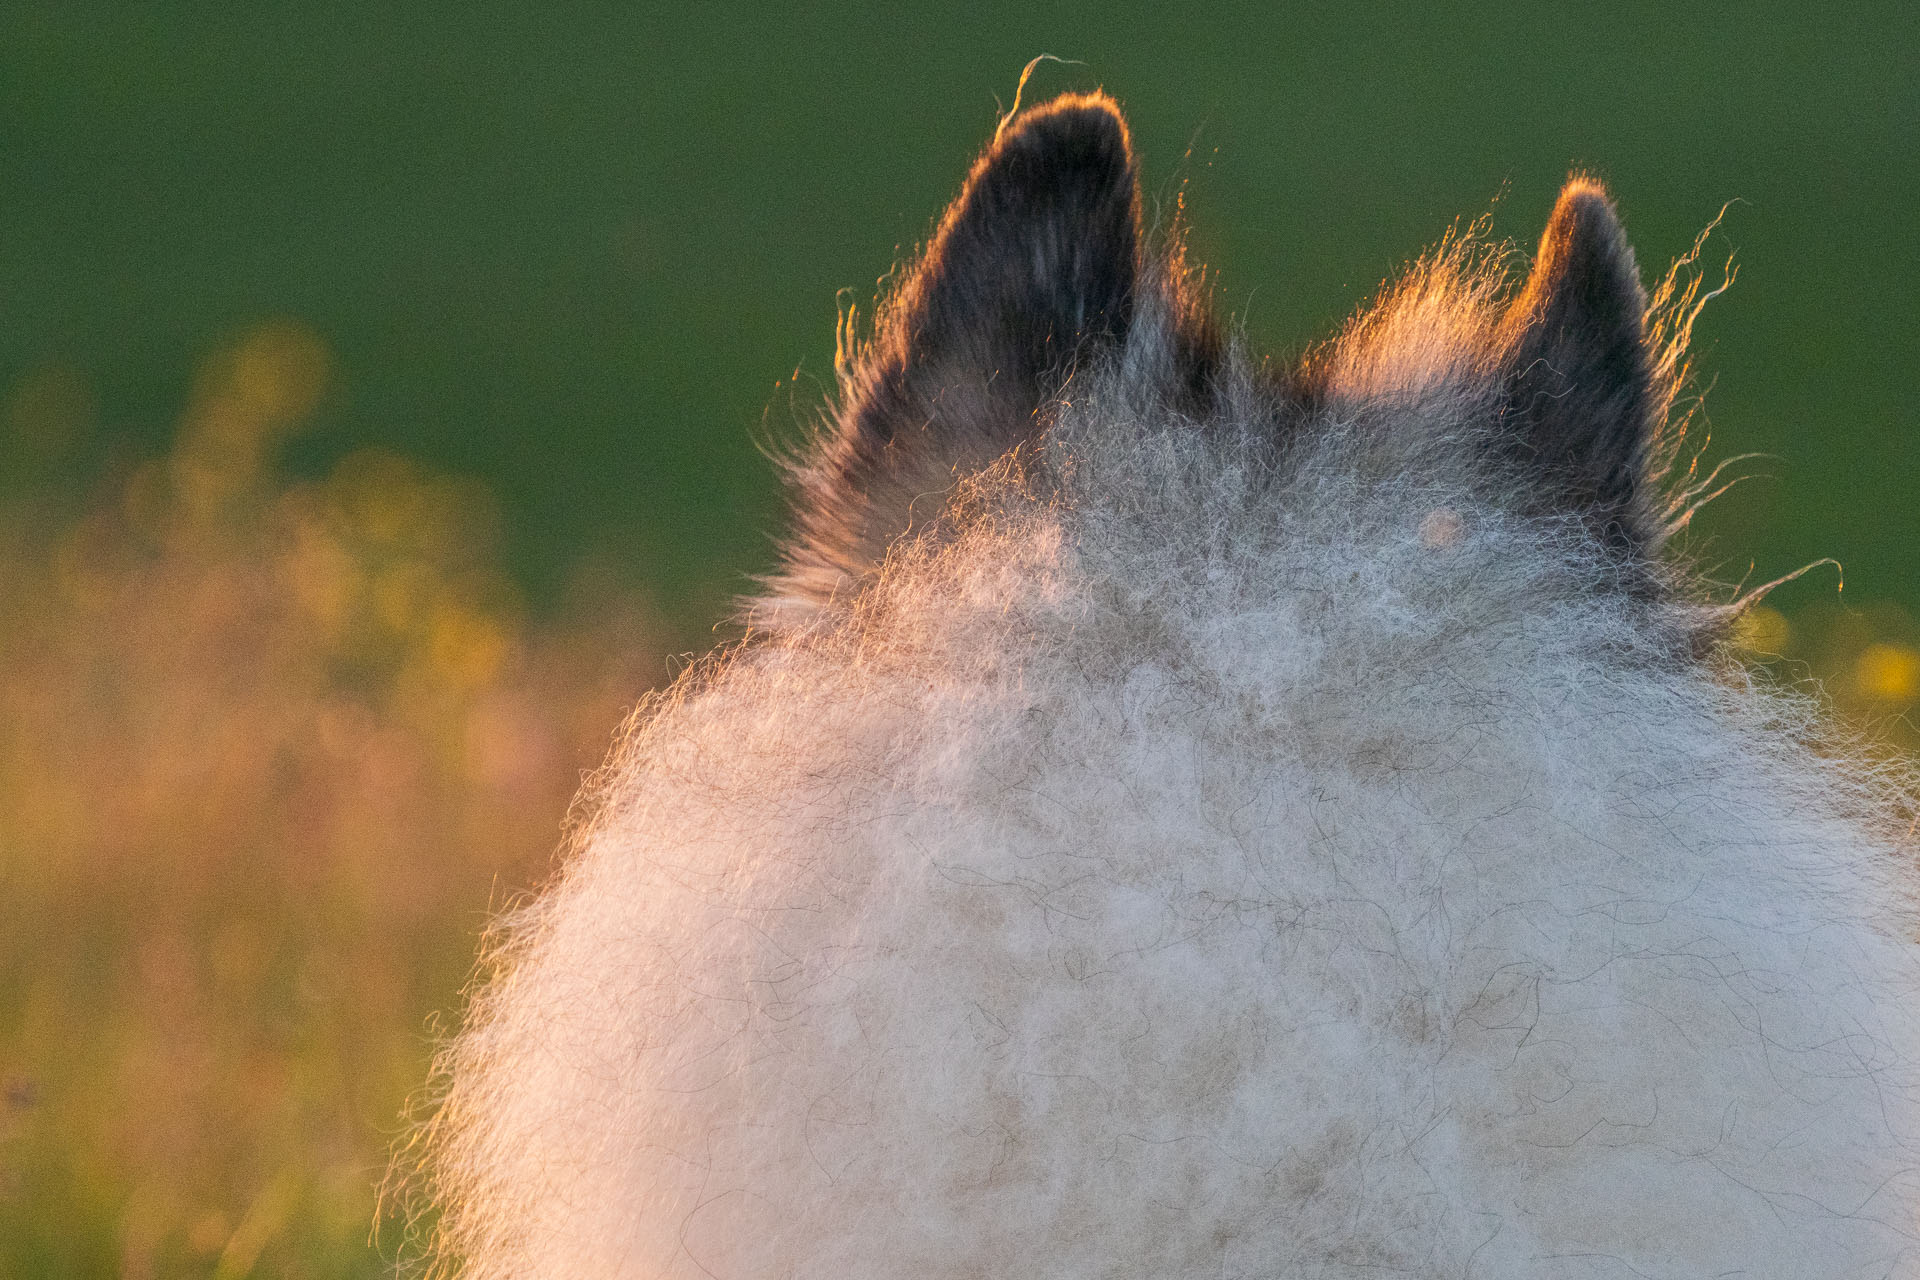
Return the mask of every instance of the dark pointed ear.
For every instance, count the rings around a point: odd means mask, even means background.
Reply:
[[[877,564],[889,543],[916,522],[932,518],[958,476],[982,468],[1037,432],[1038,416],[1078,365],[1125,338],[1141,273],[1139,197],[1135,162],[1126,125],[1110,98],[1066,96],[1009,120],[974,166],[925,253],[881,312],[875,339],[841,368],[841,406],[821,453],[797,470],[800,532],[788,550],[786,570],[772,582],[778,598],[822,599]]]
[[[1648,462],[1655,415],[1663,409],[1655,388],[1644,320],[1647,305],[1633,254],[1612,203],[1598,182],[1576,176],[1563,189],[1544,234],[1529,279],[1506,317],[1509,385],[1501,443],[1513,451],[1547,506],[1579,511],[1609,544],[1624,552],[1641,552],[1658,542],[1657,524],[1648,513]]]

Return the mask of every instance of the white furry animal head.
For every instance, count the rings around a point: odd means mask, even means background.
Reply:
[[[461,1036],[446,1051],[428,1175],[441,1265],[477,1277],[815,1278],[1178,1277],[1831,1280],[1920,1274],[1920,983],[1901,847],[1912,793],[1885,771],[1811,744],[1818,727],[1805,704],[1756,684],[1717,647],[1720,621],[1661,552],[1684,495],[1661,492],[1689,298],[1662,288],[1650,308],[1612,205],[1592,181],[1566,187],[1523,286],[1509,290],[1498,253],[1454,239],[1298,367],[1270,370],[1219,337],[1189,290],[1176,248],[1147,249],[1127,131],[1110,100],[1079,96],[1006,124],[863,350],[848,352],[836,424],[799,468],[800,534],[751,617],[762,629],[641,709],[556,883],[509,922]]]

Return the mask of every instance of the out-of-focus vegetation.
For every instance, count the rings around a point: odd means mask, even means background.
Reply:
[[[582,770],[596,763],[631,700],[663,670],[647,613],[604,581],[581,587],[582,605],[532,623],[498,565],[488,493],[384,452],[355,452],[318,481],[289,482],[275,466],[276,450],[326,391],[330,354],[316,335],[293,323],[261,326],[204,365],[169,452],[108,477],[79,512],[22,501],[0,511],[0,1186],[0,1273],[23,1276],[374,1275],[400,1250],[404,1225],[390,1215],[375,1242],[376,1188],[409,1097],[424,1081],[432,1024],[451,1015],[490,901],[538,878]],[[1920,702],[1920,631],[1892,605],[1855,612],[1829,606],[1792,619],[1763,606],[1743,620],[1739,643],[1791,680],[1821,678],[1839,712],[1910,748],[1920,747],[1910,714]],[[15,431],[55,430],[36,420],[80,395],[27,381],[9,401]]]
[[[531,626],[499,567],[488,493],[386,453],[355,452],[318,481],[290,483],[276,470],[275,451],[326,391],[328,349],[303,327],[276,323],[253,331],[202,369],[169,452],[108,478],[79,512],[22,501],[0,511],[0,1267],[9,1277],[370,1274],[398,1245],[391,1223],[381,1252],[369,1247],[377,1183],[406,1098],[425,1078],[430,1014],[451,1008],[491,897],[539,877],[583,768],[597,764],[626,708],[663,666],[646,614],[605,586],[582,589],[596,603]],[[14,429],[32,431],[63,402],[41,378],[11,397]]]
[[[1733,639],[1748,659],[1766,668],[1774,681],[1815,693],[1834,715],[1867,744],[1920,756],[1920,627],[1902,607],[1880,601],[1858,609],[1843,605],[1838,597],[1806,607],[1791,618],[1764,604],[1749,611],[1739,622]]]
[[[1569,167],[1595,167],[1614,189],[1650,277],[1732,198],[1715,245],[1740,251],[1741,281],[1699,331],[1717,454],[1762,451],[1765,476],[1703,511],[1691,549],[1725,576],[1763,580],[1828,553],[1848,562],[1844,597],[1814,573],[1748,615],[1740,640],[1787,681],[1820,680],[1836,708],[1891,743],[1920,750],[1920,647],[1913,394],[1916,33],[1911,5],[1616,11],[1582,24],[1535,4],[1193,12],[1112,5],[833,6],[103,5],[16,0],[0,34],[0,1275],[374,1275],[398,1248],[395,1222],[371,1245],[377,1180],[429,1055],[430,1019],[451,1017],[489,904],[541,877],[570,796],[632,701],[768,561],[778,499],[752,428],[777,437],[829,377],[836,289],[858,302],[950,197],[1028,58],[1051,51],[1027,98],[1103,84],[1124,101],[1144,158],[1149,212],[1163,221],[1189,181],[1195,255],[1260,344],[1284,350],[1319,337],[1452,219],[1494,207],[1497,234],[1530,240]]]

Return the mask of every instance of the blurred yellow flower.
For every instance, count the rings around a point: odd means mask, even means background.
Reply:
[[[1741,614],[1734,626],[1732,640],[1739,648],[1761,655],[1777,655],[1785,652],[1791,644],[1793,629],[1787,618],[1777,610],[1764,605],[1757,605]]]
[[[1877,642],[1867,646],[1855,660],[1853,675],[1855,686],[1861,696],[1881,702],[1909,702],[1920,696],[1920,649],[1897,643]]]
[[[205,360],[197,376],[191,400],[182,419],[170,465],[184,516],[197,525],[208,521],[264,480],[273,447],[296,428],[316,409],[326,388],[332,361],[324,341],[304,326],[290,321],[276,321],[254,328],[235,345]]]

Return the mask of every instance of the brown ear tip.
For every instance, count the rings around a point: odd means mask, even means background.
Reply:
[[[1063,93],[1021,112],[1010,121],[1010,128],[1017,129],[1055,118],[1070,118],[1099,127],[1125,129],[1124,117],[1116,100],[1103,91]]]
[[[1538,254],[1525,293],[1531,309],[1546,297],[1579,298],[1595,313],[1630,312],[1637,319],[1644,303],[1635,256],[1612,199],[1600,181],[1578,173],[1564,185],[1540,242]]]
[[[1544,240],[1546,245],[1581,245],[1610,254],[1619,254],[1627,249],[1628,242],[1614,202],[1601,182],[1587,175],[1576,174],[1564,185],[1556,202]]]
[[[1064,94],[1021,112],[1006,122],[994,149],[1000,151],[1011,149],[1056,153],[1064,150],[1106,155],[1125,162],[1132,155],[1129,130],[1117,103],[1103,92]]]
[[[1582,208],[1595,201],[1610,210],[1612,202],[1603,182],[1592,175],[1576,172],[1569,176],[1561,191],[1558,201],[1560,207],[1578,206]]]

